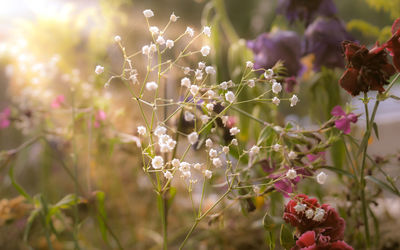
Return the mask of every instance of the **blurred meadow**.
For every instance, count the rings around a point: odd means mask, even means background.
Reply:
[[[372,113],[376,92],[354,97],[341,88],[338,82],[347,65],[341,45],[342,40],[351,40],[372,48],[377,41],[382,44],[392,37],[392,24],[400,15],[400,0],[334,0],[336,10],[334,20],[340,20],[340,32],[333,27],[319,28],[300,20],[291,21],[277,10],[280,0],[147,0],[71,0],[0,0],[0,249],[304,249],[294,243],[301,237],[295,225],[285,227],[285,205],[296,194],[303,193],[335,208],[347,224],[342,240],[356,249],[400,249],[400,194],[399,190],[400,124],[398,72],[384,79],[393,83],[388,100],[381,103],[374,122],[365,112],[365,105]],[[301,44],[286,44],[282,40],[265,57],[284,50],[269,66],[261,63],[262,73],[246,68],[247,60],[258,64],[257,37],[261,34],[288,31],[298,34]],[[199,91],[215,90],[220,96],[206,109],[207,98],[197,99],[193,89],[187,90],[181,86],[184,67],[195,69],[201,60],[210,66]],[[169,152],[156,147],[151,134],[162,123],[177,143]],[[235,93],[235,107],[229,99],[228,92],[214,87],[224,81],[232,80],[240,91],[245,74],[258,85]],[[160,49],[163,44],[149,33],[149,26],[164,27],[169,22],[166,36],[175,38],[174,50]],[[342,120],[352,113],[357,115],[350,134],[337,125],[332,110],[337,104],[344,108]],[[305,37],[336,46],[318,59],[318,52],[303,53]],[[280,103],[275,103],[276,92],[269,87],[260,87],[267,79],[267,69],[273,69],[273,76],[283,87]],[[181,176],[171,160],[182,156],[192,164],[191,180]],[[165,68],[168,74],[160,76],[161,50],[167,58],[181,58],[174,67]],[[219,169],[206,143],[211,137],[223,163]],[[153,61],[144,56],[143,45],[160,44]],[[152,103],[154,95],[150,86],[145,85],[146,79],[154,79],[158,86],[155,95],[159,105]],[[290,192],[282,192],[275,183],[289,177]],[[290,64],[297,60],[289,51],[299,56],[299,68],[290,76]],[[303,166],[296,172],[302,179],[295,182],[285,172]],[[156,155],[164,157],[162,172],[158,172],[154,162]],[[338,63],[333,65],[326,61],[337,47]],[[137,128],[146,124],[142,117],[151,118],[144,137]],[[196,116],[195,120],[172,104],[182,105]],[[326,183],[314,177],[323,170],[328,176]],[[200,123],[200,113],[209,115],[210,122]],[[192,131],[199,132],[194,144],[189,137]],[[182,56],[187,43],[194,52]],[[142,12],[150,8],[155,14],[148,18]],[[195,32],[195,38],[187,37],[189,25]],[[205,45],[212,47],[207,58],[203,50]],[[283,144],[282,153],[272,147],[277,144]],[[170,21],[172,12],[178,17],[176,22]],[[203,26],[211,27],[210,38]],[[203,163],[201,170],[195,166],[195,162]],[[328,247],[311,249],[349,249]],[[228,129],[240,128],[240,134]],[[135,85],[136,71],[140,84]],[[234,148],[234,137],[240,145]],[[325,17],[310,22],[326,21]],[[222,146],[230,146],[228,154]],[[173,178],[167,177],[166,172],[174,174]],[[342,33],[341,38],[329,37]],[[207,35],[196,38],[203,31]],[[276,39],[270,34],[265,39]],[[304,169],[311,172],[299,174]],[[293,93],[299,101],[293,101]]]

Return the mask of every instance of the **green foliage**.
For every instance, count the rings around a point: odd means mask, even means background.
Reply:
[[[382,10],[390,13],[390,16],[394,19],[400,17],[400,0],[367,0],[366,2],[377,10]]]
[[[283,224],[281,225],[280,236],[280,242],[281,246],[285,248],[286,249],[290,249],[295,245],[295,241],[293,235],[293,230],[288,228],[285,224]]]

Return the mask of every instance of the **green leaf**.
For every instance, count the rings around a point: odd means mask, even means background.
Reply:
[[[23,239],[25,241],[27,241],[29,237],[30,230],[36,217],[38,216],[41,210],[41,208],[35,208],[30,214],[27,220],[27,223],[25,227]]]
[[[16,181],[14,177],[14,165],[13,163],[10,167],[9,172],[9,176],[11,180],[13,186],[17,191],[20,194],[26,198],[27,200],[32,201],[32,199],[29,195],[23,188],[23,187],[19,185]]]
[[[377,125],[374,121],[373,124],[374,125],[372,125],[376,136],[379,141],[378,125],[377,127]]]
[[[276,224],[272,217],[267,213],[269,212],[265,213],[263,220],[263,225],[265,230],[270,231],[270,232],[273,231],[276,226]]]
[[[105,193],[101,191],[97,191],[96,194],[97,210],[98,214],[97,216],[100,230],[103,240],[107,243],[108,243],[107,232],[107,228],[105,222],[105,221],[107,217],[105,209]]]
[[[400,97],[393,95],[388,96],[393,99],[398,100],[400,101]]]
[[[170,208],[172,204],[177,193],[177,189],[174,187],[170,187],[169,190],[168,208]]]
[[[266,240],[270,250],[274,250],[275,248],[275,238],[274,233],[275,232],[271,231],[267,233],[267,237]]]
[[[281,246],[282,246],[286,249],[291,249],[295,244],[294,238],[291,230],[284,224],[281,225],[280,236],[280,242]]]
[[[370,132],[366,132],[358,149],[357,156],[359,156],[363,151],[366,146],[367,146],[370,135]]]
[[[381,180],[378,179],[374,177],[369,175],[370,176],[366,176],[365,179],[373,182],[379,186],[383,189],[384,189],[391,192],[396,195],[399,196],[400,196],[400,193],[396,190],[395,190],[390,186],[386,183]]]

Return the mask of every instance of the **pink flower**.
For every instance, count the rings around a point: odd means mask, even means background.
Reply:
[[[335,125],[337,129],[342,130],[345,134],[349,134],[351,130],[350,127],[350,123],[356,123],[358,117],[354,113],[350,113],[346,114],[340,106],[335,106],[332,110],[331,114],[334,116],[340,118],[335,121]]]
[[[11,111],[8,107],[4,109],[3,110],[0,114],[0,129],[3,129],[9,127],[10,123],[10,119],[9,118],[11,114]]]
[[[56,97],[51,104],[51,107],[54,108],[58,108],[64,103],[65,99],[64,95],[60,95]]]
[[[107,116],[106,114],[103,110],[99,110],[95,115],[95,121],[94,125],[96,128],[100,127],[101,121],[102,123],[105,119],[106,121]]]

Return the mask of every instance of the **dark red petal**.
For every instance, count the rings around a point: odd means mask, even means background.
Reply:
[[[398,31],[400,30],[400,18],[399,18],[395,20],[392,26],[392,27],[391,31],[393,35]]]
[[[359,89],[358,82],[358,78],[359,72],[357,69],[353,68],[348,68],[344,73],[340,79],[339,82],[340,86],[343,88],[352,95],[355,96],[359,94],[361,90]]]
[[[301,248],[307,247],[311,246],[315,244],[315,232],[313,231],[308,231],[304,233],[300,236],[300,238],[296,241],[296,245]]]

